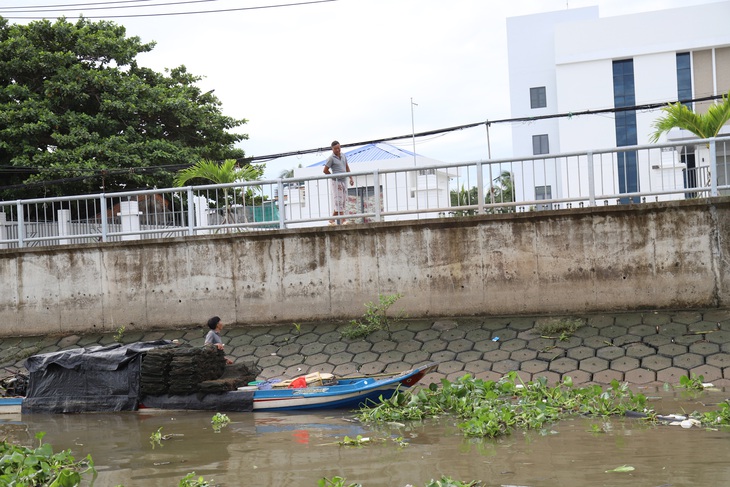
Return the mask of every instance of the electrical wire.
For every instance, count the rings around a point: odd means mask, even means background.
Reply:
[[[657,110],[677,101],[618,107],[594,110],[585,110],[577,112],[569,112],[527,117],[522,117],[488,120],[444,128],[396,136],[350,143],[341,143],[341,147],[353,147],[384,142],[389,142],[397,140],[417,138],[457,131],[482,126],[488,126],[506,123],[520,123],[559,118],[569,118],[588,115],[596,115],[641,110]],[[325,147],[270,155],[242,159],[247,162],[260,161],[268,161],[285,157],[328,151],[330,147]],[[721,99],[724,95],[716,95],[696,98],[688,100],[679,100],[683,103],[709,101]]]
[[[384,142],[440,135],[484,125],[488,126],[505,123],[520,123],[559,118],[569,118],[581,116],[633,111],[648,111],[660,109],[678,101],[654,103],[633,106],[569,112],[529,117],[521,117],[489,120],[410,134],[350,143],[342,143],[341,147],[355,147]],[[93,170],[90,175],[47,181],[42,181],[9,186],[1,186],[0,190],[16,189],[34,186],[45,186],[87,179],[117,175],[162,172],[172,173],[192,166],[192,164],[177,164],[175,165],[151,166],[105,170]],[[326,153],[330,147],[321,147],[310,149],[236,159],[240,163],[246,164],[266,162],[281,158],[316,153]],[[681,100],[682,103],[709,101],[720,99],[723,95],[701,97],[687,100]],[[19,167],[17,172],[41,172],[42,168]],[[12,173],[15,168],[11,166],[0,166],[0,173]]]
[[[296,2],[281,4],[275,4],[250,7],[245,7],[225,8],[209,10],[174,12],[142,13],[136,14],[83,16],[88,19],[138,18],[143,17],[155,17],[185,15],[190,15],[244,11],[268,9],[300,6],[317,4],[334,2],[339,0],[311,0],[309,1]],[[13,14],[7,16],[2,14],[3,9],[0,9],[0,15],[6,19],[21,20],[40,20],[48,18],[47,16],[21,16]],[[177,2],[178,4],[187,3],[194,3],[197,1],[217,1],[215,0],[191,0],[183,2]],[[174,5],[174,3],[162,4],[159,6]],[[111,8],[129,8],[127,7],[108,7]],[[71,9],[75,11],[81,9]],[[148,5],[151,6],[157,6],[159,5]]]
[[[119,3],[130,3],[153,2],[158,0],[117,0],[110,2],[97,2],[75,3],[71,3],[51,5],[9,5],[1,8],[4,10],[19,10],[22,12],[32,12],[36,9],[66,7],[87,7],[90,5],[111,5]]]
[[[195,3],[201,3],[218,2],[222,0],[177,0],[171,2],[151,4],[147,5],[131,5],[109,6],[94,6],[92,7],[84,6],[83,10],[107,10],[118,9],[141,8],[181,5]],[[77,11],[81,9],[77,8],[71,8],[74,6],[63,6],[60,8],[52,8],[48,7],[29,7],[33,10],[22,11],[21,9],[20,13],[58,12],[69,11]],[[153,0],[144,0],[147,1],[155,1]]]
[[[138,3],[142,2],[157,1],[155,0],[115,0],[117,1],[96,2],[92,2],[69,4],[44,5],[36,6],[30,6],[26,5],[18,6],[9,6],[3,7],[3,10],[16,9],[37,9],[59,7],[68,7],[81,6],[81,7],[97,5],[105,5],[125,3]]]

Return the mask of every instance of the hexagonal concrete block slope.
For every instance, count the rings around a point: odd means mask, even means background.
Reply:
[[[680,384],[681,377],[688,377],[688,372],[684,369],[673,367],[669,367],[664,369],[657,372],[657,379],[659,382],[664,383],[675,386]]]
[[[690,377],[702,377],[703,382],[711,382],[723,378],[722,369],[709,365],[701,365],[701,366],[694,368],[690,370]]]
[[[648,384],[652,383],[656,381],[656,372],[644,369],[634,369],[629,371],[624,374],[625,381],[630,384],[634,384],[639,385]]]
[[[565,373],[579,369],[578,368],[578,361],[574,359],[563,357],[552,361],[549,366],[549,370],[558,373]]]
[[[612,383],[614,380],[620,382],[624,382],[624,373],[620,371],[614,370],[610,370],[606,369],[599,372],[594,373],[592,377],[592,382],[603,385]]]
[[[672,358],[656,355],[651,356],[645,357],[641,360],[641,367],[650,370],[658,371],[663,370],[669,368],[672,364]]]
[[[593,374],[609,368],[609,362],[604,359],[596,357],[591,357],[580,361],[579,368],[589,373],[589,374]]]
[[[540,360],[528,360],[520,364],[520,370],[527,372],[534,375],[538,375],[542,373],[548,369],[548,362]]]

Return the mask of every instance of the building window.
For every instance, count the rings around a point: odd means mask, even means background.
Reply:
[[[617,108],[632,107],[636,106],[635,95],[635,84],[633,64],[633,59],[614,61],[613,68],[614,106]],[[639,183],[637,167],[637,155],[635,150],[618,154],[617,163],[619,193],[632,193],[638,191]],[[634,145],[638,144],[636,113],[635,109],[615,112],[615,127],[616,143],[618,147]],[[628,199],[622,198],[620,203],[625,204],[629,203]]]
[[[692,103],[686,101],[692,99],[692,89],[691,66],[691,62],[690,53],[677,53],[676,58],[677,84],[678,88],[678,100],[688,107],[691,111],[692,107]]]
[[[548,154],[549,152],[549,143],[547,134],[540,135],[535,135],[532,137],[533,149],[533,155]]]
[[[551,190],[551,186],[548,185],[544,186],[535,186],[535,200],[548,200],[552,199]],[[545,204],[537,204],[537,211],[546,210],[552,210],[552,203],[547,203]]]
[[[530,100],[532,109],[540,108],[544,108],[547,106],[546,97],[546,91],[545,87],[534,87],[530,89]]]

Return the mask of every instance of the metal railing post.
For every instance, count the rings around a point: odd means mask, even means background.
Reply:
[[[588,180],[589,202],[589,206],[596,206],[595,197],[595,184],[594,161],[594,156],[593,152],[587,152],[587,174]]]
[[[482,169],[482,165],[481,161],[477,161],[476,166],[477,175],[477,179],[478,211],[477,209],[478,214],[484,214],[485,212],[484,203],[485,199],[484,194],[484,189]],[[491,174],[491,163],[489,166]],[[491,193],[491,183],[490,185],[490,195]],[[457,188],[457,193],[458,195],[459,188]]]
[[[374,189],[375,211],[375,222],[382,222],[381,205],[381,196],[379,180],[379,172],[377,168],[376,168],[373,173],[374,180],[373,185]]]
[[[278,200],[277,204],[279,215],[279,229],[286,229],[286,221],[284,197],[284,184],[282,179],[280,177],[277,181]]]
[[[18,248],[24,248],[25,226],[22,200],[18,200],[16,204],[17,217],[18,227],[17,233],[18,237]]]
[[[194,195],[193,191],[192,186],[188,186],[186,190],[188,207],[187,211],[187,215],[188,235],[191,236],[195,234],[195,212],[196,210],[194,200]]]
[[[710,197],[714,197],[718,196],[718,192],[717,185],[719,175],[717,169],[716,139],[714,138],[709,141],[709,152],[711,179]]]
[[[106,205],[107,205],[106,201],[106,197],[103,192],[100,196],[101,220],[101,238],[102,242],[108,242],[108,220],[107,222],[108,213]]]

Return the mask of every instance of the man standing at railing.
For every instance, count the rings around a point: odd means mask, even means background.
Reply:
[[[346,156],[341,154],[341,148],[338,141],[333,141],[331,145],[332,153],[326,162],[323,170],[324,174],[338,174],[351,172],[347,160]],[[344,215],[347,198],[347,193],[346,178],[332,178],[333,209],[334,207],[333,216]],[[330,225],[341,224],[341,219],[329,220]],[[351,186],[354,185],[354,180],[350,175],[349,180]]]

